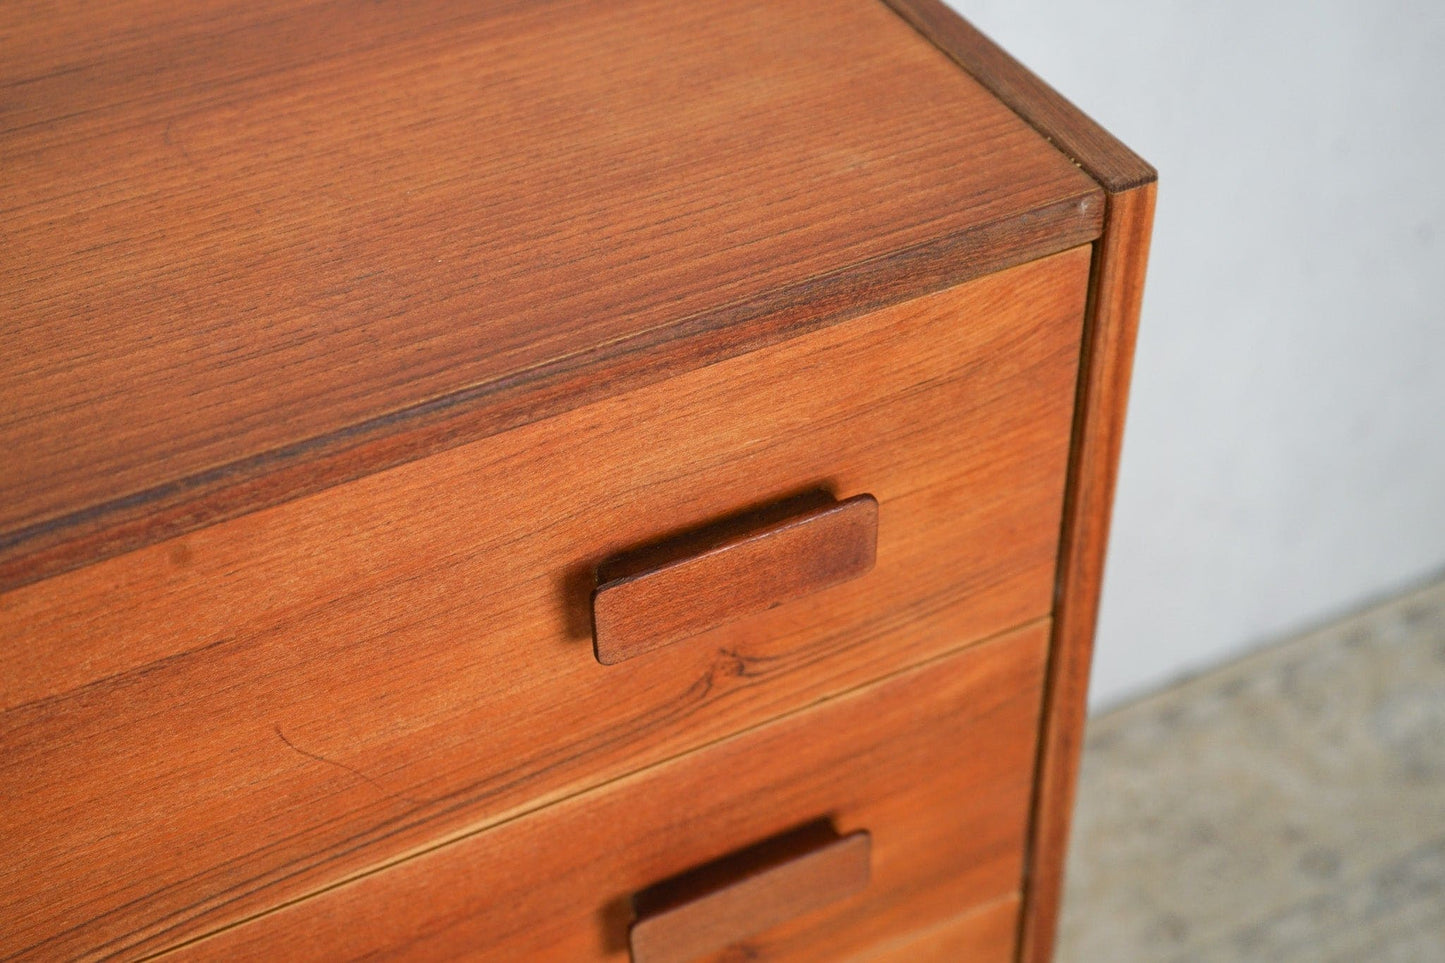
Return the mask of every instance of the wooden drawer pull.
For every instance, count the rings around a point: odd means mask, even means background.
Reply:
[[[603,664],[614,664],[739,618],[862,575],[874,567],[879,506],[872,495],[861,495],[720,537],[697,533],[675,545],[666,543],[601,566],[593,599],[593,621],[596,658]]]
[[[840,838],[828,823],[817,823],[757,845],[653,886],[633,896],[636,919],[630,931],[632,963],[682,963],[717,951],[788,920],[843,899],[864,889],[869,881],[870,835],[861,831]]]

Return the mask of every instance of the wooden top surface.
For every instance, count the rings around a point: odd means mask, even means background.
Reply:
[[[1089,177],[882,2],[874,0],[544,2],[433,0],[418,3],[128,0],[97,9],[76,2],[0,4],[0,444],[0,590],[393,464],[780,338],[820,322],[1091,240],[1100,232],[1103,193]]]

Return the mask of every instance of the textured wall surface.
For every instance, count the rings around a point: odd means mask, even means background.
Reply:
[[[1431,0],[1369,4],[1316,0],[1193,4],[1139,0],[950,0],[964,15],[1155,164],[1161,172],[1157,219],[1103,604],[1092,696],[1096,708],[1128,697],[1427,579],[1445,568],[1445,176],[1445,5]]]

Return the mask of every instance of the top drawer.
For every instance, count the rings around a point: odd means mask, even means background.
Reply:
[[[0,927],[8,952],[48,956],[161,947],[423,845],[487,825],[1049,611],[1090,250],[1074,249],[0,596],[0,787],[8,830],[0,839]],[[614,665],[600,665],[591,648],[590,600],[596,566],[619,553],[760,506],[817,490],[841,499],[868,493],[878,500],[876,563],[867,574],[699,632]]]

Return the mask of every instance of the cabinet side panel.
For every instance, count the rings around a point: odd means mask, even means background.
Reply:
[[[1044,713],[1031,842],[1020,931],[1020,959],[1033,963],[1052,958],[1072,807],[1085,721],[1088,680],[1108,531],[1152,223],[1157,175],[1153,167],[939,0],[883,0],[890,8],[1044,136],[1107,191],[1104,233],[1096,245],[1055,597],[1055,631]]]
[[[1105,233],[1096,249],[1056,588],[1054,637],[1047,685],[1021,935],[1021,959],[1027,963],[1042,963],[1052,956],[1063,882],[1063,873],[1085,724],[1088,684],[1109,527],[1155,203],[1154,183],[1110,196]]]

